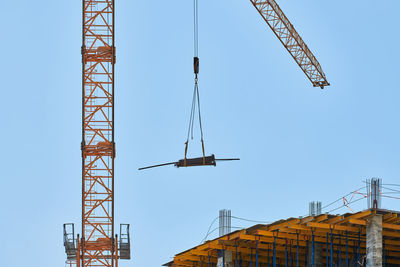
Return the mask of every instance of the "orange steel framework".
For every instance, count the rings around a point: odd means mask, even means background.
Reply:
[[[82,55],[83,76],[82,117],[82,236],[78,243],[77,265],[82,267],[103,266],[111,267],[118,266],[117,238],[114,234],[114,163],[115,153],[114,130],[114,67],[116,59],[114,42],[115,38],[114,23],[114,0],[83,0],[83,32]]]
[[[82,153],[82,236],[74,240],[74,224],[64,224],[64,244],[67,255],[67,266],[98,267],[102,266],[111,267],[118,267],[118,258],[130,259],[129,233],[129,225],[120,225],[126,227],[127,233],[123,235],[125,240],[118,243],[118,237],[114,233],[114,163],[115,153],[114,130],[114,67],[116,60],[114,40],[115,0],[83,0],[83,19],[82,65],[82,141],[81,145]]]
[[[273,0],[250,0],[251,2],[272,30],[303,71],[312,83],[314,87],[319,87],[323,88],[330,85],[318,61],[290,22],[277,3]]]

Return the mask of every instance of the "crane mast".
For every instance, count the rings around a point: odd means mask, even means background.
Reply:
[[[82,128],[82,240],[80,245],[82,252],[81,258],[82,267],[91,266],[117,266],[116,239],[114,239],[114,162],[115,154],[114,131],[114,67],[116,59],[114,41],[114,0],[89,1],[83,0],[83,32],[82,55],[83,71]]]
[[[314,87],[319,87],[323,88],[330,85],[318,61],[283,12],[275,0],[250,0],[251,2],[281,42],[308,78],[312,83]]]
[[[83,11],[82,44],[81,52],[82,56],[82,141],[81,146],[82,158],[82,235],[75,240],[73,224],[64,224],[64,244],[67,255],[68,263],[81,267],[114,267],[118,266],[118,259],[130,259],[129,225],[121,225],[120,241],[115,233],[114,204],[114,161],[115,157],[114,122],[114,67],[116,62],[115,37],[115,0],[82,0]]]

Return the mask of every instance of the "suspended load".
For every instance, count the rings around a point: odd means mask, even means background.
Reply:
[[[182,159],[176,162],[173,162],[156,165],[145,167],[139,168],[139,170],[149,169],[152,168],[170,165],[173,165],[178,168],[183,167],[205,166],[216,166],[216,162],[219,161],[230,161],[241,160],[237,158],[227,159],[216,159],[214,155],[212,154],[211,156],[195,158],[192,158]]]

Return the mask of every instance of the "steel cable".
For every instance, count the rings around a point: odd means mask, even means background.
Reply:
[[[187,138],[187,142],[188,144],[190,138],[193,139],[194,137],[194,124],[196,113],[196,105],[197,105],[199,124],[202,144],[203,142],[203,136],[204,136],[203,132],[201,112],[200,105],[200,100],[198,84],[198,74],[196,68],[195,71],[195,82],[192,101],[190,117]],[[198,58],[199,51],[198,28],[198,0],[194,0],[193,9],[194,7],[194,55],[195,59]]]

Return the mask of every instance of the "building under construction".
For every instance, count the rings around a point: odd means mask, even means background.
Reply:
[[[291,218],[277,221],[270,224],[259,224],[246,229],[240,230],[226,234],[180,253],[175,256],[173,261],[166,264],[164,266],[182,267],[186,266],[195,267],[226,267],[303,266],[327,267],[340,266],[346,267],[353,266],[400,266],[400,212],[372,208],[360,212],[337,215],[322,214],[318,215],[312,215],[302,218]],[[225,224],[219,227],[226,228]]]
[[[231,233],[231,211],[225,210],[220,211],[219,218],[219,237],[176,255],[173,261],[163,266],[182,267],[261,267],[268,266],[303,267],[366,266],[381,266],[385,267],[400,266],[400,212],[381,209],[382,190],[383,188],[381,179],[374,178],[367,181],[367,193],[361,197],[368,199],[368,209],[363,211],[348,213],[342,215],[322,214],[322,207],[321,202],[310,202],[309,216],[281,220],[268,224],[260,224]],[[343,197],[344,206],[349,207],[347,199]]]

